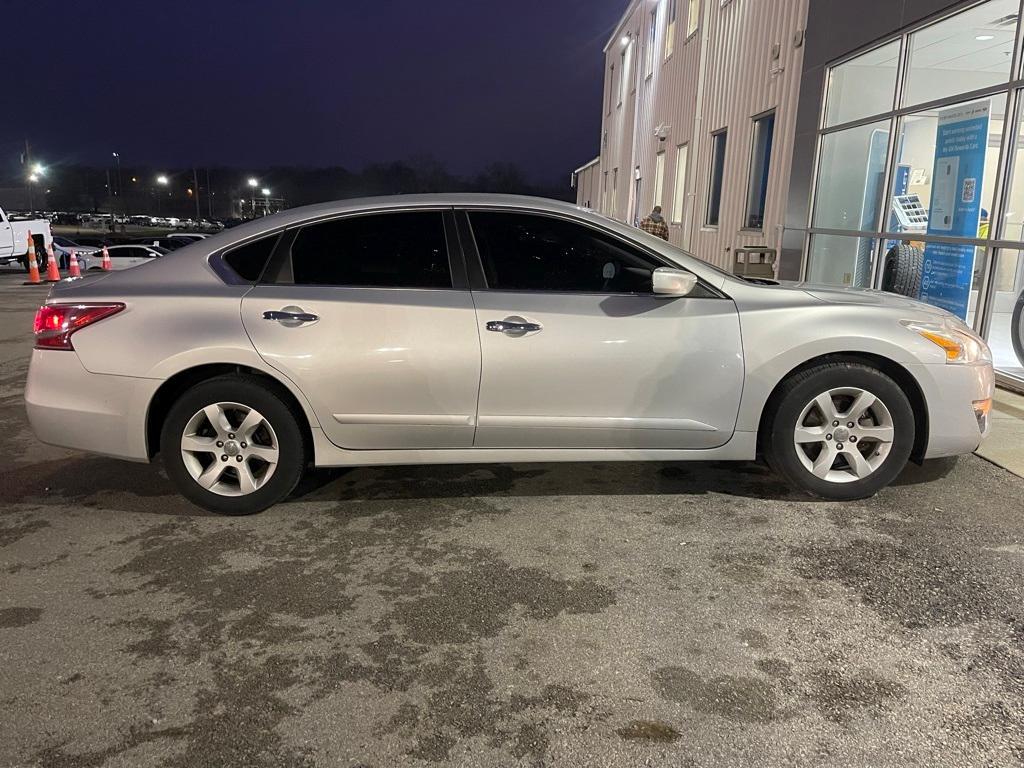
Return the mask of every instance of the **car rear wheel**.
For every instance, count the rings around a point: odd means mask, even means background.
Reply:
[[[185,497],[202,508],[219,514],[244,515],[262,511],[287,497],[298,483],[306,466],[307,448],[299,422],[303,415],[253,377],[223,376],[200,383],[185,392],[171,408],[161,430],[161,452],[168,475]]]
[[[828,363],[799,373],[785,383],[775,399],[768,423],[765,455],[770,465],[791,484],[817,497],[835,500],[849,500],[869,497],[893,481],[906,465],[915,440],[915,419],[910,403],[898,384],[879,370],[858,363]]]

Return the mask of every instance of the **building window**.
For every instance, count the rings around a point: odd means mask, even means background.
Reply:
[[[612,93],[614,92],[615,84],[615,66],[613,63],[610,67],[607,90],[607,106],[606,113],[610,115],[612,107]]]
[[[665,150],[657,153],[656,158],[653,207],[662,206],[665,170]]]
[[[727,131],[723,130],[712,135],[712,144],[708,199],[705,221],[705,225],[711,227],[717,227],[719,224],[723,186],[725,159],[726,161]]]
[[[626,76],[626,61],[627,51],[625,48],[620,55],[620,71],[617,92],[617,105],[621,106],[623,100],[624,84]]]
[[[826,126],[833,126],[884,113],[892,109],[897,76],[900,51],[900,41],[896,40],[860,55],[832,69],[828,76],[825,122]]]
[[[650,12],[649,22],[648,45],[647,43],[645,74],[646,77],[651,77],[653,73],[655,58],[657,30],[657,16],[658,10],[656,8]]]
[[[672,223],[682,223],[685,211],[686,187],[688,164],[688,143],[677,146],[677,150],[671,219]]]
[[[775,124],[775,114],[771,113],[754,120],[751,158],[748,181],[747,205],[744,226],[750,229],[763,229],[770,170],[770,166]]]
[[[813,217],[813,226],[818,228],[860,231],[876,229],[883,190],[886,156],[891,124],[889,119],[830,133],[823,137],[821,145],[817,189]]]
[[[614,168],[612,174],[612,192],[611,211],[611,215],[613,218],[617,217],[618,211],[618,197],[617,190],[618,168]]]
[[[688,0],[686,31],[686,37],[688,38],[696,32],[699,26],[700,0]]]
[[[677,15],[677,6],[678,0],[669,0],[667,14],[667,23],[665,35],[665,50],[664,57],[666,61],[671,57],[674,50],[674,44]]]
[[[1016,37],[1019,6],[1017,0],[991,0],[924,28],[910,35],[907,70],[904,91],[904,106],[919,104],[1003,83],[1010,79],[1011,55]]]

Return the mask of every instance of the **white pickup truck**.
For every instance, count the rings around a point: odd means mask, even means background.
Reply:
[[[45,258],[46,246],[53,242],[49,221],[42,219],[10,219],[4,210],[0,208],[0,265],[7,265],[18,261],[24,269],[28,269],[27,250],[27,236],[30,231],[35,244],[37,260],[41,270],[45,268]]]

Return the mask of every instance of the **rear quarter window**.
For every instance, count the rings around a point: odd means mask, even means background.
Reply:
[[[262,273],[270,257],[279,238],[279,233],[244,244],[224,253],[223,260],[241,279],[251,282],[256,282]]]

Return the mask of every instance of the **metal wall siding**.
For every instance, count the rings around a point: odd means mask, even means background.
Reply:
[[[658,8],[659,18],[654,72],[651,78],[640,82],[634,160],[634,124],[623,120],[604,127],[609,131],[608,148],[602,148],[602,170],[620,167],[618,218],[628,220],[628,189],[623,189],[622,167],[627,169],[627,184],[632,184],[632,167],[641,167],[641,216],[652,207],[655,154],[664,149],[666,154],[663,206],[670,213],[675,192],[676,146],[687,142],[691,146],[687,184],[687,210],[684,225],[671,224],[671,240],[677,244],[686,242],[686,222],[690,229],[690,248],[697,256],[728,269],[733,265],[732,251],[736,246],[759,245],[780,248],[785,214],[803,55],[802,34],[807,20],[808,0],[707,0],[700,4],[707,18],[702,18],[696,34],[684,40],[686,4],[681,2],[674,53],[668,61],[663,61],[666,4],[650,0],[637,0],[608,47],[606,66],[620,57],[618,38],[630,30],[646,45],[650,10]],[[763,232],[743,231],[753,128],[752,118],[772,110],[777,112]],[[720,220],[718,228],[704,228],[711,152],[710,134],[721,129],[728,130],[727,148]],[[702,125],[695,125],[703,25],[708,25]],[[669,124],[672,128],[664,143],[654,136],[656,127]],[[644,57],[642,45],[635,60],[643,67]],[[773,63],[773,46],[779,45],[779,59]],[[601,211],[610,215],[611,207],[602,203]],[[700,135],[694,152],[694,135]]]

